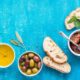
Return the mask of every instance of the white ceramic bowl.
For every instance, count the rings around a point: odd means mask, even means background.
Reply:
[[[31,77],[37,75],[41,72],[43,64],[42,59],[39,54],[36,53],[32,51],[27,51],[25,52],[21,55],[20,56],[18,60],[18,68],[21,73],[22,74],[27,77]],[[42,64],[41,63],[41,67],[37,73],[30,75],[28,75],[23,72],[22,71],[19,66],[19,61],[22,55],[26,54],[27,53],[28,53],[31,52],[37,55],[37,57],[38,55],[40,59]]]
[[[80,54],[73,51],[70,46],[70,42],[68,40],[68,47],[71,52],[72,53],[77,56],[80,56]],[[69,39],[70,39],[72,35],[76,33],[76,32],[80,32],[80,29],[74,31],[70,34]]]
[[[8,64],[10,65],[4,66],[0,66],[0,68],[6,68],[12,65],[14,61],[15,59],[15,51],[14,50],[9,44],[5,43],[0,43],[0,45],[7,45],[8,46],[13,50],[14,54],[14,58],[12,62],[12,63]]]

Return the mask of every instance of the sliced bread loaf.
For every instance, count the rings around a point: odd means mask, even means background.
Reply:
[[[43,63],[47,66],[52,68],[60,72],[65,73],[69,73],[71,70],[71,68],[69,64],[68,63],[60,64],[57,63],[51,60],[50,57],[47,56],[43,58]]]
[[[67,57],[64,53],[58,46],[50,37],[46,37],[44,40],[43,44],[43,48],[47,55],[54,61],[58,63],[65,63],[67,61]]]

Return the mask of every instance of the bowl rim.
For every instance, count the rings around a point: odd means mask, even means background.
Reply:
[[[13,51],[14,53],[13,52],[14,56],[14,59],[13,60],[9,65],[5,66],[0,66],[0,68],[5,68],[10,67],[13,63],[15,59],[15,51],[11,45],[7,43],[0,43],[0,45],[6,45],[10,47]]]
[[[27,51],[23,52],[19,57],[18,62],[18,68],[21,74],[27,77],[32,77],[38,75],[41,71],[43,66],[43,62],[41,56],[35,52],[33,51]],[[22,55],[26,54],[27,53],[28,53],[31,52],[37,55],[37,57],[38,55],[40,59],[42,64],[41,63],[41,68],[39,70],[36,74],[28,75],[21,71],[20,67],[19,66],[19,61]]]
[[[68,47],[72,54],[77,55],[75,56],[80,56],[80,54],[77,53],[72,50],[70,46],[70,41],[68,41]],[[74,33],[75,35],[75,33],[80,31],[80,29],[78,29],[74,31],[70,34],[69,38],[69,40]]]

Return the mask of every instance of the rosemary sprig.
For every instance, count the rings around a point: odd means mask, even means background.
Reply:
[[[22,48],[24,48],[18,41],[11,39],[10,42],[16,46],[18,46]]]
[[[16,37],[20,43],[21,45],[22,43],[22,47],[23,46],[25,50],[27,50],[25,45],[24,44],[23,40],[18,32],[16,30],[15,35],[16,33]]]
[[[10,40],[10,42],[16,46],[18,46],[25,49],[26,50],[27,50],[25,45],[24,44],[24,43],[21,37],[17,31],[16,30],[15,34],[18,41],[17,41],[13,39]]]
[[[17,31],[15,33],[16,37],[21,44],[23,44],[23,41],[21,37]]]
[[[12,39],[11,38],[10,42],[15,45],[18,46],[20,44],[18,42]]]

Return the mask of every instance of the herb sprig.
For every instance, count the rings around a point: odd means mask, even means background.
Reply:
[[[73,16],[68,22],[68,24],[74,22],[75,27],[80,28],[80,19],[79,19],[75,16]]]
[[[27,50],[25,45],[24,44],[23,40],[18,32],[16,30],[15,34],[16,34],[17,41],[13,39],[10,40],[10,42],[16,46],[18,46],[24,48],[26,50]]]

